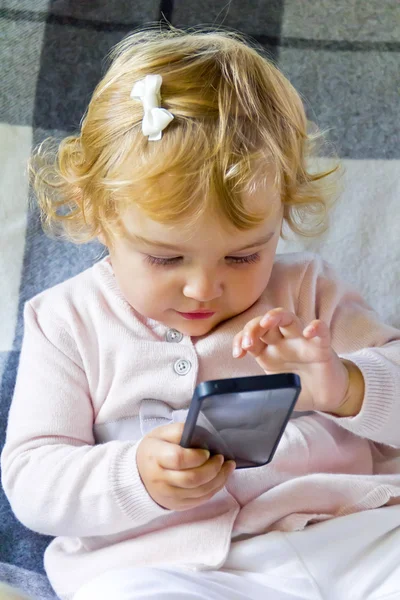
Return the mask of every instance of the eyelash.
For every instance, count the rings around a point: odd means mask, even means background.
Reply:
[[[170,266],[178,264],[182,259],[182,257],[163,258],[147,255],[145,260],[149,263],[154,266]],[[239,257],[225,257],[236,265],[243,264],[248,264],[257,263],[260,259],[260,255],[258,252],[247,256]]]

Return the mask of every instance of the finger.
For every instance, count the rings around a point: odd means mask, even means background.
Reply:
[[[181,498],[179,502],[179,507],[174,510],[186,510],[203,504],[214,496],[219,491],[224,488],[228,479],[234,470],[236,465],[233,461],[228,461],[221,470],[219,476],[212,481],[207,487],[203,487],[202,489],[196,488],[192,490],[172,488],[169,489],[172,498],[176,498],[177,492]],[[174,501],[175,506],[176,508],[176,503]]]
[[[242,347],[242,342],[243,332],[241,332],[235,336],[233,340],[232,354],[234,358],[241,358],[245,356],[246,352]]]
[[[276,344],[281,341],[283,337],[277,325],[279,318],[279,314],[273,313],[270,311],[261,318],[254,319],[245,326],[242,337],[242,347],[252,355],[257,356],[265,347],[265,345]],[[262,326],[261,322],[266,322],[266,325]],[[274,309],[279,311],[284,309]]]
[[[170,491],[175,497],[179,497],[182,499],[200,499],[206,496],[215,494],[216,492],[224,487],[229,476],[234,470],[236,464],[231,461],[227,461],[223,465],[215,477],[207,483],[189,488],[178,488],[174,486],[171,486]]]
[[[189,489],[185,489],[184,493],[186,498],[197,499],[203,499],[204,497],[211,496],[211,497],[225,486],[227,481],[229,477],[235,469],[235,463],[232,461],[227,461],[222,467],[220,471],[216,477],[211,481],[206,484],[200,486],[196,488]]]
[[[148,434],[141,442],[146,444],[146,454],[147,460],[157,464],[161,468],[165,469],[178,470],[195,468],[202,465],[209,459],[210,453],[208,450],[195,448],[183,448],[178,444],[165,441],[165,440],[152,437]]]
[[[330,330],[327,324],[320,320],[314,320],[303,330],[303,334],[306,339],[318,338],[325,343],[330,345],[331,341],[331,337]]]
[[[194,448],[183,448],[178,445],[169,444],[169,446],[164,448],[158,457],[158,465],[164,469],[180,471],[183,470],[196,468],[201,466],[209,460],[210,454],[209,450]]]
[[[224,456],[219,454],[212,457],[203,464],[196,468],[181,470],[170,470],[166,471],[165,476],[166,480],[171,486],[188,489],[195,488],[204,485],[213,480],[217,476],[224,464]]]
[[[283,340],[283,336],[278,326],[279,315],[274,317],[272,317],[266,327],[259,327],[259,331],[257,333],[257,340],[259,344],[272,345],[278,344]],[[259,345],[255,344],[255,349]]]
[[[243,330],[237,336],[237,342],[242,350],[246,351],[247,348],[250,348],[257,334],[256,333],[259,327],[260,317],[256,317],[248,322],[245,326]]]
[[[252,356],[256,358],[264,351],[268,345],[276,344],[283,339],[282,336],[277,328],[271,330],[262,336],[252,335],[251,337],[249,334],[246,344],[246,352]],[[267,338],[265,337],[267,334]]]
[[[302,325],[298,317],[291,312],[281,308],[270,310],[262,319],[259,326],[270,328],[274,327],[279,328],[281,335],[285,338],[289,338],[302,337]],[[265,339],[264,335],[261,336]]]
[[[204,495],[197,496],[195,491],[175,488],[166,488],[165,492],[166,496],[166,500],[165,504],[169,504],[168,499],[174,504],[170,507],[176,511],[188,510],[202,505],[215,496],[219,491],[223,489],[226,484],[226,479],[216,485],[211,487],[211,489]],[[188,497],[188,494],[194,494],[194,497]]]
[[[248,323],[245,327],[242,333],[242,349],[253,355],[255,354],[259,354],[265,346],[265,344],[276,343],[282,339],[282,335],[272,322],[270,327],[260,327],[261,318],[257,318]],[[268,339],[266,338],[268,333]]]
[[[179,444],[181,439],[184,427],[184,423],[171,423],[167,425],[158,426],[150,431],[146,436],[149,437],[155,438],[176,444]]]

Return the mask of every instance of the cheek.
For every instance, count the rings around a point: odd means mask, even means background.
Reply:
[[[273,259],[269,259],[267,260],[263,260],[246,273],[246,275],[242,277],[239,287],[242,291],[242,295],[255,300],[264,292],[270,278],[273,264]]]
[[[159,271],[159,269],[146,265],[139,265],[131,275],[129,283],[125,283],[129,289],[130,296],[147,303],[153,305],[157,303],[161,304],[175,292],[177,287],[171,275]]]

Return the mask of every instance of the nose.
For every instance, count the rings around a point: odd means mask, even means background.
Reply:
[[[204,303],[209,302],[221,296],[222,294],[222,283],[218,280],[216,272],[213,270],[208,270],[202,269],[192,273],[192,274],[186,281],[184,285],[183,292],[184,296]]]

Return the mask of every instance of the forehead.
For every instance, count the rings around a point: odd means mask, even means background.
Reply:
[[[126,237],[133,239],[137,236],[169,244],[184,244],[195,247],[199,244],[225,245],[233,242],[242,243],[251,242],[261,234],[268,233],[280,226],[282,211],[282,204],[279,195],[275,189],[264,180],[255,181],[250,190],[241,194],[243,202],[246,208],[255,213],[260,213],[264,215],[263,221],[250,230],[239,230],[230,223],[224,221],[214,212],[204,214],[194,221],[190,219],[179,220],[170,224],[161,223],[147,217],[145,213],[135,205],[128,206],[121,216]]]

